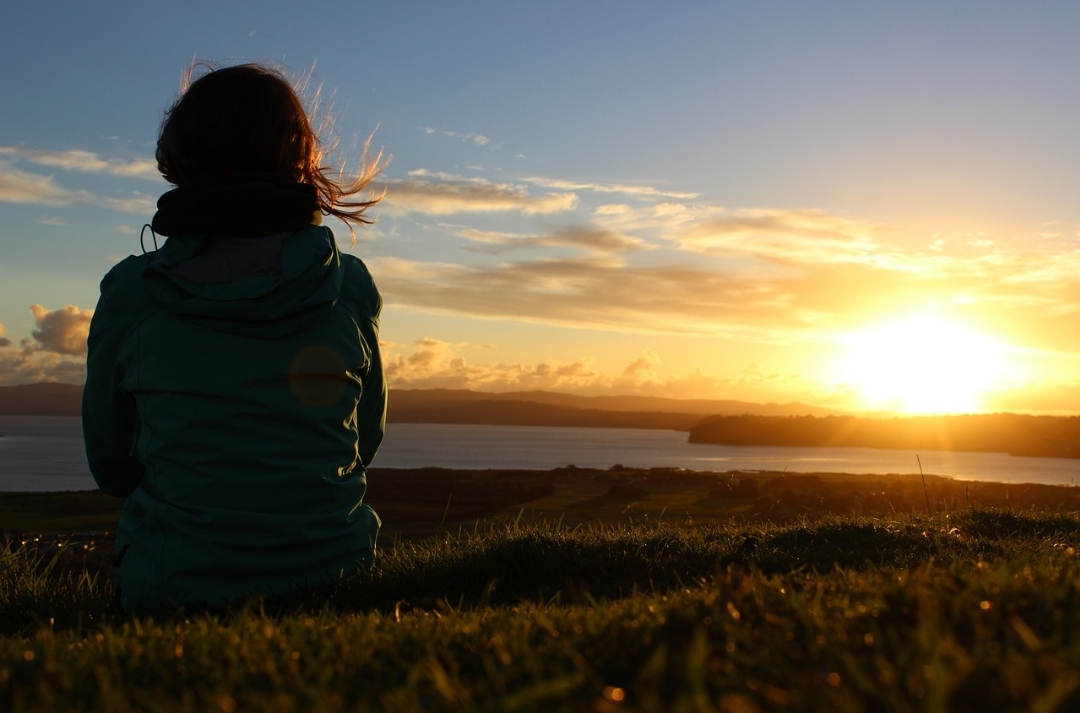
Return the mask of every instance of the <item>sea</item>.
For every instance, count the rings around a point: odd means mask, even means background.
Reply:
[[[731,446],[688,443],[686,432],[634,429],[423,424],[391,424],[373,466],[391,468],[441,467],[463,469],[551,469],[573,465],[581,468],[642,467],[668,467],[721,472],[751,472],[895,474],[924,473],[967,480],[1068,485],[1080,484],[1080,459],[1012,457],[1006,454],[884,450],[880,449]],[[0,492],[91,490],[96,487],[86,464],[79,417],[0,416]]]

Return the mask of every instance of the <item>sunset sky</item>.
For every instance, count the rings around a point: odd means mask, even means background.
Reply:
[[[350,246],[349,230],[330,221],[341,246],[366,260],[385,298],[382,335],[391,387],[554,391],[807,403],[850,410],[1080,412],[1080,4],[1064,2],[535,2],[311,2],[108,2],[9,2],[0,13],[0,384],[82,380],[86,330],[102,275],[123,256],[140,252],[139,235],[166,186],[151,160],[162,111],[176,98],[182,73],[195,60],[272,62],[320,87],[344,156],[354,159],[368,136],[391,157],[377,223]]]

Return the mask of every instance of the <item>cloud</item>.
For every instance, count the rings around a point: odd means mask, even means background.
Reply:
[[[653,235],[656,240],[666,242],[682,252],[711,255],[728,258],[753,257],[778,265],[815,265],[835,263],[867,263],[886,269],[919,269],[925,255],[901,249],[889,243],[900,231],[891,227],[848,218],[813,209],[793,210],[740,209],[730,210],[722,206],[696,203],[690,204],[666,202],[652,205],[604,204],[593,209],[592,220],[597,225],[624,232]]]
[[[590,218],[591,223],[597,226],[628,233],[653,235],[656,239],[677,247],[679,235],[695,226],[728,213],[727,209],[722,206],[694,203],[660,202],[662,203],[609,203],[596,206],[592,211]]]
[[[5,386],[38,382],[84,383],[86,376],[85,361],[65,359],[52,354],[36,354],[29,357],[19,353],[10,354],[0,352],[0,384]]]
[[[427,337],[416,342],[410,354],[397,353],[397,344],[390,348],[383,357],[390,388],[445,388],[487,391],[525,391],[534,390],[567,391],[584,394],[608,394],[661,393],[677,380],[660,380],[650,369],[642,368],[642,363],[653,365],[660,361],[654,352],[646,350],[645,356],[633,362],[620,374],[607,374],[595,367],[592,359],[585,357],[569,362],[549,359],[533,363],[508,363],[470,364],[449,342]],[[694,385],[694,393],[699,393],[704,381],[714,382],[704,377]]]
[[[659,357],[653,350],[646,350],[645,355],[629,364],[623,372],[623,376],[629,378],[637,380],[642,378],[650,380],[654,372],[654,367],[660,363]]]
[[[592,359],[586,356],[570,361],[546,359],[535,362],[490,363],[484,364],[471,363],[448,342],[426,336],[411,345],[412,351],[402,352],[403,345],[384,346],[384,360],[389,385],[395,389],[416,389],[441,388],[496,392],[537,390],[571,392],[583,395],[637,395],[687,399],[697,398],[736,399],[754,401],[789,402],[797,398],[808,402],[843,405],[847,395],[830,392],[805,374],[768,372],[753,364],[729,378],[718,378],[696,369],[683,374],[663,375],[659,373],[661,358],[654,350],[646,349],[640,357],[629,362],[621,372],[609,373],[597,368]]]
[[[447,226],[454,230],[456,234],[484,247],[479,249],[485,252],[501,252],[507,249],[516,249],[534,247],[569,247],[597,253],[620,252],[629,252],[652,249],[644,240],[609,229],[580,226],[569,226],[556,229],[547,234],[535,235],[524,235],[513,233],[481,230],[472,228]]]
[[[448,130],[441,130],[430,127],[423,127],[422,130],[425,134],[430,135],[440,134],[446,136],[459,139],[466,142],[482,146],[486,145],[490,143],[490,139],[483,135],[471,132],[459,132]]]
[[[668,191],[645,185],[621,184],[603,184],[539,177],[524,177],[523,182],[542,187],[573,191],[590,191],[600,193],[615,193],[638,197],[661,197],[683,199],[695,199],[701,194],[684,192]]]
[[[18,347],[14,347],[11,340],[0,336],[0,383],[6,385],[46,381],[58,381],[70,383],[82,383],[85,379],[85,368],[86,340],[92,311],[80,309],[72,304],[53,312],[37,304],[30,307],[38,328],[32,332],[33,339],[22,339]],[[0,335],[4,333],[0,324]]]
[[[31,334],[42,350],[56,354],[82,356],[87,353],[87,339],[93,310],[79,308],[74,305],[51,311],[35,303],[30,308],[38,327]]]
[[[1074,354],[1080,350],[1080,332],[1074,328],[1080,303],[1075,275],[1080,273],[1080,250],[1050,254],[968,246],[963,253],[947,254],[913,251],[885,245],[877,252],[863,252],[857,236],[847,243],[838,238],[828,238],[846,249],[841,260],[836,251],[790,244],[780,260],[771,249],[729,254],[692,253],[656,250],[647,264],[629,260],[619,252],[590,251],[582,255],[509,260],[493,265],[469,265],[376,257],[368,260],[389,305],[421,311],[629,332],[698,333],[787,346],[809,342],[832,342],[844,331],[862,328],[886,316],[923,308],[941,309],[1021,345],[1042,345],[1042,349]],[[473,232],[468,237],[501,248],[513,235]]]
[[[63,151],[27,149],[14,146],[0,146],[0,156],[44,166],[58,168],[62,170],[95,173],[104,173],[115,176],[141,178],[153,180],[162,180],[155,159],[143,158],[130,160],[116,159],[103,159],[94,153],[77,149]]]
[[[880,262],[883,246],[875,237],[887,231],[885,227],[855,221],[816,210],[740,210],[689,224],[677,229],[670,237],[684,250],[717,254],[750,254],[783,262],[816,263]]]
[[[0,201],[15,203],[35,203],[47,205],[61,205],[78,202],[73,193],[56,185],[53,181],[52,177],[29,173],[15,168],[7,164],[0,163]]]
[[[445,174],[435,174],[422,170],[411,172],[409,178],[384,181],[387,193],[383,203],[392,212],[403,213],[414,212],[435,215],[474,212],[520,212],[528,215],[557,213],[571,210],[578,205],[578,197],[572,193],[550,193],[540,196],[531,195],[526,187],[494,182],[479,178],[470,178]]]
[[[37,204],[53,206],[74,205],[94,205],[118,211],[142,214],[152,214],[156,209],[156,199],[148,196],[136,196],[129,198],[102,197],[88,191],[72,191],[57,185],[51,176],[29,173],[0,162],[0,202]]]
[[[779,281],[755,275],[743,276],[683,265],[631,266],[616,257],[592,256],[512,262],[488,268],[381,258],[368,260],[389,303],[434,312],[452,312],[474,316],[517,319],[569,326],[635,331],[746,334],[763,335],[775,326],[793,325],[793,298]]]

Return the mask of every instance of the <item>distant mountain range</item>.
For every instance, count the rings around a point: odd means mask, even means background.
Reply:
[[[640,396],[585,396],[541,391],[490,393],[465,390],[434,389],[430,390],[392,390],[387,421],[403,423],[442,423],[508,425],[650,428],[688,431],[706,416],[751,414],[769,416],[835,415],[841,412],[798,403],[780,404],[758,404],[734,400],[676,399]],[[0,415],[80,415],[82,386],[60,383],[38,383],[0,388]]]

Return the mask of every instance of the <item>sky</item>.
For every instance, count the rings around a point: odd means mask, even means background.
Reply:
[[[196,61],[270,63],[289,73],[332,124],[336,161],[355,167],[366,139],[389,158],[375,225],[356,234],[328,219],[341,247],[366,261],[384,297],[381,338],[391,388],[467,388],[485,391],[530,390],[806,403],[859,412],[978,412],[1080,414],[1080,81],[1080,4],[1065,2],[498,2],[250,2],[11,2],[0,9],[0,385],[84,379],[85,339],[102,275],[125,255],[140,253],[140,232],[167,186],[152,159],[162,112],[178,97],[183,73]]]

